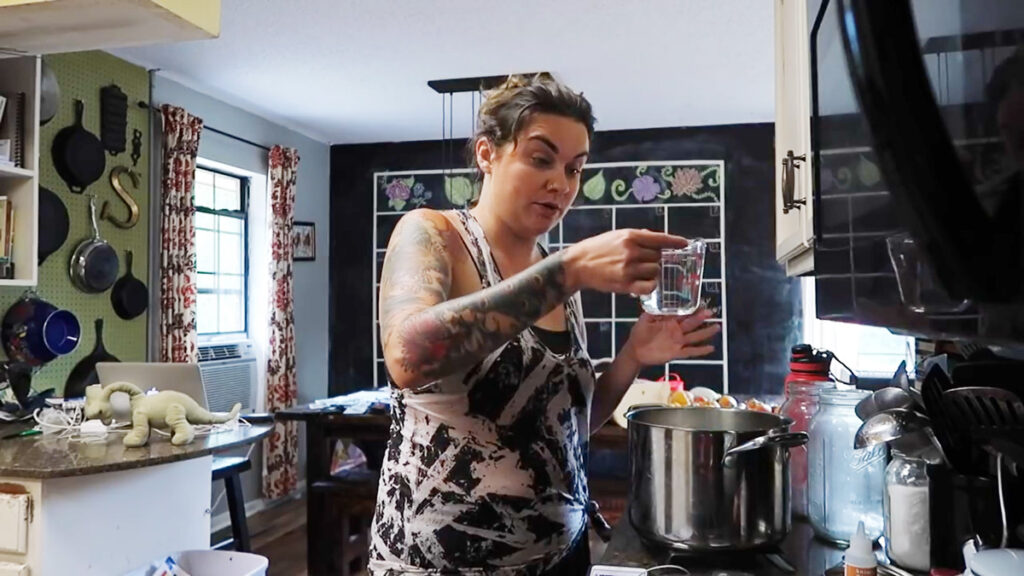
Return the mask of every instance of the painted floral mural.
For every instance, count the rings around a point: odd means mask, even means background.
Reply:
[[[576,199],[576,205],[627,205],[717,203],[721,195],[722,165],[717,163],[671,164],[637,163],[618,165],[598,165],[584,168],[580,195]],[[389,174],[377,174],[378,212],[405,212],[424,206],[439,209],[463,208],[470,205],[479,197],[480,185],[471,172],[459,170],[447,173]]]

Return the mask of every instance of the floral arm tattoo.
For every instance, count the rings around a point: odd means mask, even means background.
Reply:
[[[516,275],[489,288],[451,300],[447,300],[452,281],[452,266],[448,249],[460,243],[459,234],[443,215],[428,216],[412,213],[402,219],[394,232],[382,270],[379,311],[384,352],[393,378],[407,387],[429,382],[476,363],[570,297],[561,253],[556,253]]]

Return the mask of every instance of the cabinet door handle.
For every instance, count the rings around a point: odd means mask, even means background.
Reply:
[[[781,189],[783,205],[783,213],[787,215],[790,210],[806,204],[806,199],[794,199],[795,179],[795,170],[800,168],[800,164],[806,161],[806,155],[795,156],[793,151],[789,150],[786,157],[782,159],[782,172]]]

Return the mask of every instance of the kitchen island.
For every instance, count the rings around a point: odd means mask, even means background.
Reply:
[[[696,555],[691,557],[675,556],[670,562],[688,570],[691,576],[784,576],[796,574],[803,576],[820,576],[842,560],[843,553],[842,549],[815,539],[810,525],[805,522],[794,522],[793,528],[781,546],[780,556],[795,568],[795,572],[787,572],[776,566],[765,557],[744,553],[730,552]],[[649,568],[670,563],[668,555],[645,545],[630,523],[627,517],[623,517],[616,525],[607,548],[598,565]],[[666,576],[673,573],[665,570]]]
[[[271,425],[254,425],[197,437],[193,443],[183,446],[172,446],[168,437],[153,433],[147,446],[129,449],[122,445],[123,434],[111,434],[102,440],[90,443],[44,435],[0,440],[0,561],[29,567],[31,576],[81,575],[86,576],[117,576],[178,550],[210,548],[211,454],[233,447],[254,443],[270,433]]]

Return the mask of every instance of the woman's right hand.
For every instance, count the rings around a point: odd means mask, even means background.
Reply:
[[[575,289],[590,289],[602,292],[629,294],[648,294],[656,288],[660,272],[661,250],[666,249],[678,249],[686,247],[688,243],[685,238],[664,233],[638,229],[621,229],[604,233],[576,243],[566,249],[564,263],[568,284]]]

